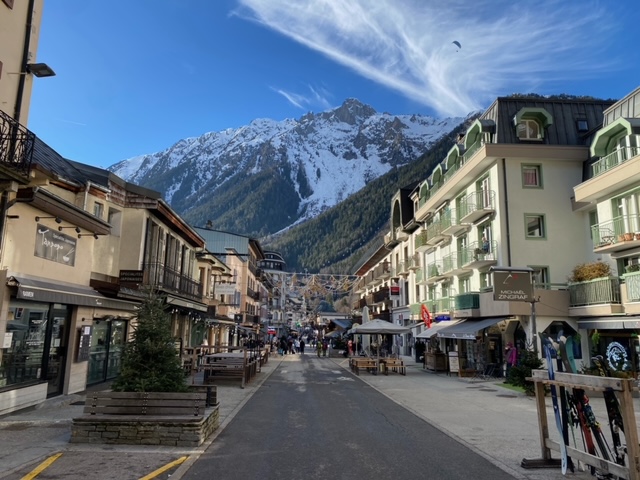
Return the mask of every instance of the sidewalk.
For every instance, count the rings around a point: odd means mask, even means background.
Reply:
[[[541,456],[535,399],[502,387],[502,379],[485,381],[454,377],[425,370],[410,357],[402,357],[407,367],[407,374],[372,375],[363,371],[358,378],[427,422],[464,444],[516,478],[526,480],[553,480],[570,477],[578,480],[594,478],[587,472],[568,473],[564,478],[559,469],[525,470],[519,466],[522,458],[537,459]],[[232,380],[217,386],[220,405],[220,427],[206,443],[197,449],[162,447],[69,444],[71,419],[82,414],[84,395],[73,395],[49,400],[37,409],[0,417],[0,479],[19,479],[51,455],[60,452],[64,454],[46,471],[53,475],[56,464],[66,479],[85,479],[88,471],[95,480],[118,478],[140,478],[184,456],[190,457],[171,473],[172,480],[179,479],[214,440],[281,362],[301,361],[300,355],[288,355],[284,357],[273,356],[251,383],[243,390]],[[347,359],[342,357],[318,358],[314,355],[305,355],[305,361],[333,362],[351,375]],[[606,428],[606,412],[602,398],[592,398],[594,413]],[[546,401],[551,437],[557,439],[550,398]],[[635,412],[640,410],[640,400],[634,399]],[[335,374],[343,377],[344,371]]]

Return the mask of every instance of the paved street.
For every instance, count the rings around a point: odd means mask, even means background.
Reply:
[[[234,380],[222,382],[218,386],[221,426],[205,444],[195,449],[109,445],[68,444],[71,419],[82,414],[84,395],[53,398],[40,408],[0,418],[0,479],[20,479],[54,454],[62,454],[36,478],[95,479],[139,479],[169,465],[168,470],[147,478],[170,479],[210,478],[212,470],[220,478],[303,478],[290,473],[305,464],[304,478],[313,475],[321,467],[316,477],[352,478],[344,475],[375,476],[380,479],[419,474],[434,478],[455,478],[464,472],[466,478],[514,478],[526,480],[593,479],[589,473],[579,472],[563,477],[559,469],[526,470],[519,466],[523,458],[540,458],[535,399],[504,389],[500,380],[479,381],[426,372],[406,356],[407,374],[374,375],[364,372],[358,377],[350,372],[345,358],[318,358],[313,355],[273,356],[254,380],[243,390]],[[606,417],[602,399],[592,398],[593,410],[602,422]],[[550,420],[553,414],[548,400],[547,410]],[[635,410],[640,409],[639,400],[634,399]]]

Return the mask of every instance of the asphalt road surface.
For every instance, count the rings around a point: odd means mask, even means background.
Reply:
[[[306,355],[286,358],[223,431],[182,477],[188,480],[268,479],[279,480],[317,479],[364,480],[408,479],[451,480],[486,479],[497,480],[514,478],[505,472],[386,397],[326,358]]]

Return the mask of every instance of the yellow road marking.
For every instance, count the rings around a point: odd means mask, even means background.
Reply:
[[[37,467],[28,474],[22,477],[21,480],[31,480],[33,479],[52,464],[54,462],[63,454],[59,453],[52,456],[47,459],[43,462]]]
[[[183,463],[189,456],[183,456],[176,460],[165,465],[145,476],[140,478],[139,480],[150,480],[156,477],[166,471],[174,467]]]

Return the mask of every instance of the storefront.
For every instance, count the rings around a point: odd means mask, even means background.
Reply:
[[[91,337],[90,354],[88,364],[87,385],[99,383],[116,378],[120,372],[122,355],[127,341],[127,335],[129,320],[125,318],[109,316],[94,319]]]
[[[585,329],[588,333],[590,340],[589,344],[593,352],[604,357],[611,371],[626,372],[638,379],[640,371],[640,338],[638,334],[640,330],[640,317],[624,316],[626,317],[603,317],[582,319],[578,322],[580,329]]]
[[[132,317],[136,303],[106,297],[90,287],[36,277],[17,274],[7,278],[7,322],[3,337],[2,354],[0,364],[0,401],[9,394],[13,403],[9,408],[20,406],[24,398],[32,402],[36,399],[80,391],[86,389],[88,364],[97,372],[101,368],[104,375],[112,375],[119,367],[119,357],[126,338],[126,323],[123,319],[116,327],[106,331],[102,330],[100,320],[107,313],[117,312],[124,317]],[[95,349],[99,343],[109,353],[99,368],[95,366],[97,362],[92,360],[90,343],[86,341],[87,355],[80,355],[82,338],[84,330],[94,338],[92,331],[95,327]],[[18,388],[20,394],[10,394]]]
[[[440,342],[440,348],[449,355],[449,361],[455,356],[458,369],[457,373],[461,376],[476,374],[475,372],[489,370],[493,376],[501,376],[503,359],[502,330],[498,325],[506,321],[506,317],[497,317],[481,319],[468,319],[442,329],[437,332],[437,337]]]

